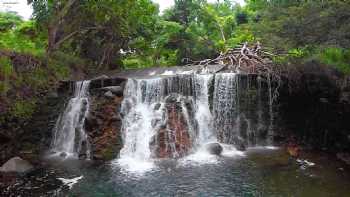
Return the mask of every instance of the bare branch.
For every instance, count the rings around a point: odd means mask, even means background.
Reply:
[[[206,67],[209,65],[220,65],[224,64],[224,67],[215,72],[220,72],[224,70],[228,71],[244,73],[251,74],[256,74],[266,79],[267,82],[269,83],[273,83],[274,89],[269,91],[273,92],[272,99],[273,101],[277,99],[278,95],[278,88],[280,87],[281,73],[277,66],[273,65],[271,59],[277,55],[264,51],[263,48],[259,42],[254,45],[249,45],[246,41],[245,43],[237,45],[237,47],[228,50],[224,53],[220,53],[220,55],[213,59],[205,59],[201,61],[193,61],[186,57],[187,62],[189,63],[188,66],[201,66],[202,70],[207,71]],[[268,85],[272,88],[272,84]]]

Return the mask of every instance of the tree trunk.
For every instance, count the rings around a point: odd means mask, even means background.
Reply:
[[[225,44],[226,42],[226,40],[223,28],[220,24],[219,27],[221,34],[222,39]]]
[[[48,28],[48,44],[47,51],[48,55],[52,53],[51,52],[56,48],[56,39],[57,35],[58,27],[57,25],[52,25],[50,24]]]

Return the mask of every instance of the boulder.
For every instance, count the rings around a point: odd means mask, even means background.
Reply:
[[[60,157],[65,158],[67,157],[67,153],[65,152],[61,152],[59,155]]]
[[[47,98],[59,98],[59,96],[57,92],[53,91],[51,92],[49,92],[47,96],[49,97]]]
[[[86,159],[88,156],[88,145],[87,141],[82,141],[80,150],[79,151],[79,159]]]
[[[106,79],[110,78],[106,75],[102,75],[98,76],[92,79],[93,80],[97,80]]]
[[[24,160],[19,157],[13,157],[0,167],[0,172],[11,172],[24,173],[29,171],[33,169],[33,166],[28,162]]]
[[[111,91],[107,91],[104,95],[105,97],[110,98],[114,98],[114,95]]]
[[[245,151],[246,149],[246,147],[245,143],[243,139],[237,136],[236,135],[233,139],[233,144],[237,150],[241,151]]]
[[[221,154],[223,150],[222,146],[218,143],[210,143],[206,145],[206,148],[209,153],[215,155],[221,155]]]
[[[350,165],[350,153],[337,153],[336,155],[338,159],[342,160],[344,162],[349,165]]]
[[[161,108],[161,104],[159,103],[158,103],[154,106],[154,110],[156,110],[156,111],[160,109]]]
[[[106,91],[110,91],[112,93],[117,96],[123,96],[123,88],[120,86],[109,86],[101,88]]]

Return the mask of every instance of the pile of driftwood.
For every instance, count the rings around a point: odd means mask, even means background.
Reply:
[[[207,59],[199,61],[192,61],[188,59],[186,61],[188,62],[187,66],[201,66],[204,71],[208,65],[215,65],[222,66],[215,72],[219,72],[224,70],[232,72],[250,74],[256,74],[260,76],[266,80],[270,86],[274,86],[271,89],[271,93],[274,101],[278,95],[278,89],[280,84],[281,74],[279,67],[274,64],[272,60],[275,55],[269,52],[265,51],[259,42],[249,45],[246,41],[246,43],[241,44],[234,48],[222,53],[217,57],[213,59]]]

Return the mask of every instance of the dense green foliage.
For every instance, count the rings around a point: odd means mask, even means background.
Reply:
[[[180,65],[186,63],[185,59],[197,60],[209,58],[216,56],[222,51],[234,46],[240,42],[254,40],[252,35],[248,30],[250,28],[245,25],[248,21],[248,15],[241,7],[229,1],[220,1],[217,3],[208,3],[203,0],[175,0],[175,6],[164,11],[162,15],[158,16],[155,22],[152,39],[139,38],[132,41],[130,47],[134,48],[136,52],[129,57],[124,62],[126,67],[134,66],[137,62],[138,67],[142,67],[142,60],[145,60],[147,66],[163,66]],[[129,58],[133,58],[131,62]],[[147,60],[149,58],[154,61]]]
[[[252,13],[250,17],[254,18],[256,22],[251,24],[256,39],[260,40],[266,46],[270,47],[279,54],[289,54],[290,58],[297,58],[303,61],[307,61],[314,60],[334,67],[346,73],[350,74],[350,61],[349,57],[350,41],[350,2],[341,0],[319,1],[321,0],[301,1],[273,0],[249,0],[246,8]]]
[[[68,77],[69,73],[69,69],[68,65],[56,63],[60,62],[64,59],[52,57],[48,62],[45,57],[46,45],[46,34],[37,29],[35,21],[24,21],[19,17],[11,13],[0,13],[0,22],[2,26],[0,33],[0,115],[0,123],[7,122],[14,119],[21,121],[31,118],[43,93],[48,92],[58,80]]]
[[[195,60],[211,58],[244,41],[259,41],[270,50],[278,54],[275,60],[286,64],[290,61],[306,62],[312,60],[338,69],[345,73],[350,73],[350,2],[342,0],[321,1],[317,0],[300,1],[280,0],[247,0],[245,6],[240,6],[229,0],[220,0],[214,3],[209,3],[205,0],[175,0],[175,5],[159,14],[158,6],[150,0],[87,1],[69,0],[56,1],[52,0],[34,0],[32,4],[34,11],[32,20],[24,21],[13,13],[0,13],[0,113],[9,113],[12,118],[30,117],[42,92],[47,92],[60,80],[69,78],[78,79],[112,70],[149,67],[154,66],[169,66],[186,64],[188,59]]]

